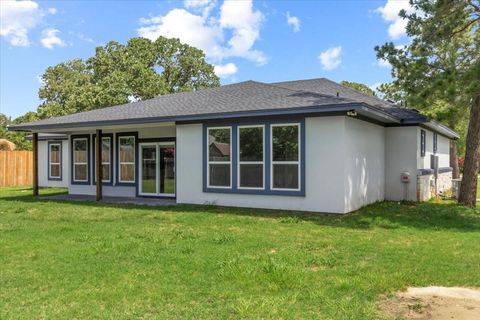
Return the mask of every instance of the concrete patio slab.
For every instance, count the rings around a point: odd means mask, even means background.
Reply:
[[[140,198],[130,197],[112,197],[106,196],[100,201],[101,203],[120,204],[148,205],[149,206],[167,206],[176,205],[176,200],[167,198]],[[75,195],[61,194],[63,195],[44,196],[40,198],[45,199],[52,200],[69,201],[90,201],[95,202],[95,195]]]

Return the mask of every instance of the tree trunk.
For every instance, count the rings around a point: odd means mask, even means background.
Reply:
[[[459,203],[465,205],[472,207],[476,207],[477,185],[479,166],[480,136],[480,95],[477,95],[474,100],[471,108],[470,117],[467,136],[464,169],[459,198]]]
[[[450,145],[450,168],[451,166],[453,170],[452,173],[452,178],[457,180],[460,176],[460,172],[459,168],[458,157],[457,142],[453,140],[451,140]]]

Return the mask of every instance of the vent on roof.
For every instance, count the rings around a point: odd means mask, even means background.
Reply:
[[[395,103],[396,102],[390,99],[386,99],[386,101],[391,103]]]
[[[339,97],[339,92],[338,93],[337,91],[336,96]]]
[[[412,108],[410,108],[408,109],[412,111],[420,114],[420,111],[416,109]]]

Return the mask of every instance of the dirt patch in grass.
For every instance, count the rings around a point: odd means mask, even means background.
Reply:
[[[422,288],[410,288],[405,292],[398,293],[394,297],[384,299],[381,303],[381,308],[386,314],[394,319],[426,319],[441,320],[452,319],[475,320],[479,319],[480,309],[480,290],[456,287],[426,287]]]

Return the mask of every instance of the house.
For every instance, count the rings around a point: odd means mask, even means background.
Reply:
[[[374,202],[385,200],[425,200],[431,197],[433,189],[441,192],[451,187],[452,170],[449,166],[449,141],[458,138],[457,133],[420,113],[342,86],[328,79],[317,79],[270,83],[249,81],[193,92],[170,94],[142,101],[28,123],[10,126],[8,130],[31,131],[38,160],[33,173],[39,177],[36,185],[67,187],[71,195],[107,196],[175,198],[177,203],[215,203],[219,205],[339,213],[347,213]]]

